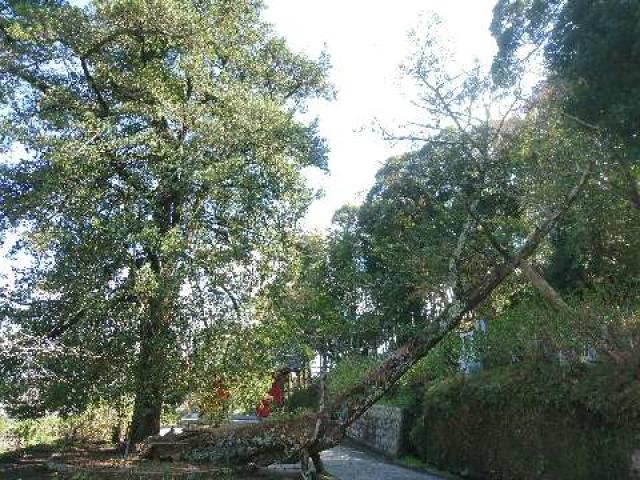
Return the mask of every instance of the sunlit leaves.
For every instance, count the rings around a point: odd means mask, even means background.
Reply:
[[[96,359],[112,351],[117,359],[110,382],[120,382],[119,393],[132,391],[131,376],[140,355],[151,355],[142,362],[149,372],[138,372],[138,390],[150,387],[149,396],[173,387],[170,372],[183,366],[187,338],[219,321],[252,322],[252,300],[284,265],[286,245],[313,194],[304,183],[300,170],[308,166],[326,167],[326,149],[315,125],[300,122],[297,115],[310,97],[332,95],[326,78],[327,58],[312,60],[291,51],[260,18],[260,1],[99,0],[82,9],[65,2],[6,2],[0,24],[3,43],[0,51],[3,127],[3,142],[23,145],[28,154],[14,165],[3,167],[0,190],[5,225],[25,228],[25,249],[52,260],[26,273],[18,287],[21,309],[12,319],[24,329],[40,332],[40,325],[68,325],[54,341],[100,353]],[[67,378],[80,378],[70,373],[82,366],[70,361]],[[104,349],[93,335],[104,332]],[[96,391],[112,391],[98,381]],[[53,378],[41,388],[56,388]],[[65,404],[52,399],[51,408]],[[128,345],[127,355],[117,346]],[[56,308],[49,301],[55,294]]]

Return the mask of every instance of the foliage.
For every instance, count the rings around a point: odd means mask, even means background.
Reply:
[[[329,402],[335,399],[358,383],[366,374],[380,363],[381,358],[377,357],[352,354],[344,357],[327,373],[325,380],[325,401]],[[316,376],[310,385],[293,393],[291,397],[286,400],[284,408],[288,411],[318,411],[320,396],[320,379]]]
[[[448,263],[447,245],[451,245],[452,239],[461,222],[459,211],[454,211],[455,207],[446,205],[453,193],[438,192],[438,186],[430,187],[431,173],[438,175],[437,169],[460,157],[457,153],[445,147],[441,149],[427,148],[422,152],[388,160],[386,164],[377,174],[376,181],[360,211],[361,234],[363,238],[364,260],[369,277],[372,299],[386,323],[382,326],[391,332],[395,326],[416,324],[423,316],[425,297],[438,290],[440,285],[446,282]],[[445,172],[439,179],[450,176]]]
[[[67,417],[52,414],[35,419],[13,420],[5,420],[0,436],[0,443],[5,449],[26,448],[38,445],[51,445],[62,448],[66,446],[100,443],[110,443],[115,440],[114,433],[120,433],[123,439],[127,424],[127,419],[131,416],[132,405],[115,408],[104,402],[99,404],[91,405],[80,414]]]
[[[621,306],[631,298],[638,278],[638,213],[629,206],[620,186],[610,181],[618,175],[615,156],[605,138],[597,132],[585,130],[565,115],[557,98],[565,92],[558,88],[542,88],[526,102],[520,102],[519,91],[505,87],[477,66],[456,74],[438,47],[438,39],[427,33],[404,70],[421,89],[415,103],[425,115],[411,132],[388,137],[412,140],[423,147],[386,161],[361,207],[340,209],[328,240],[314,249],[319,268],[302,269],[301,282],[292,284],[306,293],[297,297],[302,326],[312,318],[320,324],[337,326],[329,331],[336,336],[345,335],[346,318],[356,325],[371,325],[377,336],[375,347],[388,350],[430,327],[429,323],[444,306],[468,294],[470,286],[495,266],[505,262],[521,246],[527,232],[540,223],[574,185],[576,176],[588,164],[596,171],[574,210],[532,259],[579,312],[590,308],[592,296],[604,285],[618,287],[621,295],[611,304]],[[488,318],[490,330],[476,342],[477,355],[489,366],[531,359],[557,357],[561,351],[577,357],[588,344],[605,353],[611,348],[599,333],[608,323],[592,313],[565,319],[538,300],[538,293],[520,277],[504,282],[490,300],[470,314],[469,319]],[[451,335],[399,382],[398,392],[383,401],[412,404],[416,386],[443,378],[457,371],[460,340]],[[343,306],[355,306],[348,317],[340,313]],[[622,333],[627,348],[634,334]],[[337,256],[330,248],[338,245]]]
[[[631,445],[632,425],[637,425],[640,394],[637,388],[637,369],[640,362],[638,304],[624,303],[625,292],[583,291],[581,298],[567,298],[577,315],[569,316],[555,312],[529,289],[525,289],[497,316],[488,320],[486,331],[478,330],[465,340],[465,353],[482,363],[482,371],[465,376],[459,372],[458,360],[462,350],[462,342],[457,333],[448,337],[416,365],[381,399],[379,403],[403,408],[415,426],[407,444],[423,461],[449,470],[466,471],[479,476],[490,474],[499,478],[532,478],[548,473],[548,478],[562,478],[575,462],[582,462],[579,477],[608,474],[602,478],[619,478],[619,465],[611,469],[584,460],[585,455],[603,458],[598,449],[612,447],[611,457],[605,457],[606,465],[611,465],[618,454],[627,463]],[[554,447],[560,449],[553,436],[570,439],[562,446],[565,456],[555,461]],[[590,350],[590,363],[581,363]]]
[[[133,406],[132,402],[116,405],[104,402],[92,405],[79,414],[62,419],[62,426],[61,431],[62,437],[66,442],[74,444],[99,443],[103,442],[116,443],[125,438],[128,425],[132,412]]]
[[[289,397],[285,399],[284,408],[285,412],[308,411],[318,412],[319,408],[319,402],[320,396],[319,381],[315,380],[309,386],[295,390]]]
[[[308,256],[291,277],[291,289],[283,294],[278,313],[291,318],[312,342],[313,348],[338,359],[342,353],[374,353],[397,346],[428,325],[431,319],[454,298],[463,297],[470,286],[521,245],[525,235],[574,184],[576,175],[589,162],[597,163],[598,168],[607,164],[597,157],[602,153],[598,139],[577,129],[562,116],[551,100],[542,96],[524,107],[516,91],[497,85],[480,65],[458,72],[452,72],[446,48],[440,49],[442,39],[434,38],[433,32],[424,32],[424,40],[416,33],[416,50],[403,69],[420,90],[414,103],[424,117],[411,132],[389,138],[410,139],[423,145],[419,149],[387,160],[376,176],[375,182],[361,207],[346,206],[337,211],[327,240],[312,238],[303,249]],[[492,313],[520,290],[516,281],[503,288],[500,297],[477,314]],[[633,215],[621,222],[618,232],[633,225]],[[634,241],[633,230],[626,230],[623,242]],[[552,252],[548,249],[536,259],[544,263]]]
[[[638,421],[640,394],[633,369],[602,364],[595,366],[576,364],[566,365],[529,363],[493,369],[471,377],[455,377],[430,387],[425,394],[422,413],[412,432],[413,445],[422,460],[442,468],[464,470],[473,475],[490,475],[494,478],[543,478],[574,479],[591,477],[604,478],[631,478],[630,463]]]
[[[366,268],[360,212],[361,208],[346,204],[335,212],[327,240],[327,292],[336,302],[336,309],[345,333],[343,343],[339,347],[340,352],[349,355],[376,355],[378,347],[385,341],[386,337],[379,315],[371,310],[371,298],[368,272]]]
[[[335,214],[331,230],[326,237],[315,234],[307,234],[299,237],[286,271],[272,286],[263,306],[262,316],[277,318],[288,326],[289,349],[300,357],[312,360],[315,351],[332,363],[339,361],[344,355],[374,353],[382,338],[375,319],[363,314],[363,306],[366,302],[366,288],[360,263],[356,208],[344,207]]]
[[[0,414],[0,439],[4,439],[9,427],[10,423],[9,419],[6,415],[2,414]],[[1,445],[5,442],[0,441],[0,445]],[[0,449],[4,449],[1,446]]]
[[[382,358],[366,355],[351,354],[341,358],[325,376],[325,404],[332,402],[353,387],[381,362]],[[285,412],[318,412],[321,394],[319,377],[315,377],[310,384],[304,388],[295,391],[285,402]]]
[[[639,277],[640,269],[636,253],[640,247],[637,237],[640,213],[628,200],[626,185],[618,184],[619,172],[617,155],[601,137],[589,131],[582,131],[565,118],[562,110],[551,104],[555,97],[551,93],[549,98],[542,98],[533,104],[528,116],[523,120],[508,142],[504,146],[503,155],[518,156],[524,174],[532,180],[525,201],[527,206],[543,203],[559,194],[558,186],[572,181],[566,177],[575,158],[593,158],[597,172],[575,207],[550,237],[549,250],[538,255],[537,260],[545,266],[549,281],[561,291],[571,293],[583,289],[615,284],[622,289],[633,289]],[[550,177],[555,177],[554,182],[545,181]]]
[[[376,182],[361,209],[359,218],[364,265],[373,306],[396,333],[403,336],[403,328],[410,331],[425,321],[447,303],[451,294],[460,295],[479,277],[518,245],[529,228],[570,186],[574,179],[576,159],[596,159],[600,149],[594,139],[577,131],[559,117],[552,107],[542,102],[523,119],[510,119],[509,128],[504,130],[475,128],[468,131],[442,133],[422,149],[387,161],[376,177]],[[635,241],[631,215],[628,221],[609,215],[609,222],[624,221],[619,230],[627,241]],[[601,198],[607,195],[594,184],[587,195]],[[588,222],[586,206],[575,218]],[[511,295],[518,287],[511,283],[511,290],[503,289],[504,294]],[[474,153],[477,148],[489,152],[484,157]],[[452,255],[458,245],[462,247],[454,261]],[[537,257],[542,261],[549,254],[548,250]],[[633,248],[628,248],[623,255],[631,255]],[[494,137],[488,144],[486,134]]]
[[[48,416],[38,419],[30,419],[13,422],[10,427],[6,432],[5,442],[13,448],[17,445],[21,447],[27,447],[40,444],[49,444],[60,439],[62,435],[63,423],[59,417],[53,416]]]
[[[586,130],[599,131],[608,147],[608,154],[615,168],[603,179],[612,187],[621,191],[636,209],[640,209],[639,169],[637,152],[640,111],[639,68],[640,50],[637,43],[640,6],[637,2],[622,0],[601,1],[581,0],[554,0],[550,1],[526,0],[500,0],[496,6],[491,29],[499,45],[499,51],[494,62],[495,79],[512,82],[526,71],[528,54],[523,53],[544,49],[544,57],[550,71],[546,83],[556,91],[556,101],[563,109],[566,115]]]
[[[327,377],[326,386],[326,394],[328,398],[336,398],[358,383],[371,370],[381,361],[377,358],[368,356],[351,356],[345,358],[338,363]]]
[[[425,385],[431,382],[440,380],[456,374],[458,370],[458,363],[461,346],[461,340],[457,331],[445,338],[423,359],[411,368],[401,380],[399,385],[418,386],[421,388]]]
[[[135,398],[133,417],[135,441],[157,430],[163,405],[191,404],[212,422],[221,422],[231,411],[252,409],[269,386],[271,373],[287,358],[307,363],[319,354],[323,365],[334,367],[327,380],[327,394],[331,399],[351,390],[381,360],[379,356],[414,337],[439,331],[438,314],[474,296],[477,283],[495,269],[531,271],[511,259],[563,201],[586,169],[593,172],[575,208],[530,259],[569,306],[559,315],[520,277],[502,283],[488,302],[465,314],[463,329],[479,318],[488,319],[488,330],[473,337],[474,354],[493,372],[467,382],[455,377],[462,342],[457,333],[447,336],[394,387],[381,383],[370,397],[392,388],[384,401],[438,415],[433,432],[417,432],[447,443],[445,422],[474,431],[455,437],[455,448],[467,447],[483,427],[507,446],[514,434],[492,413],[473,419],[469,407],[526,410],[517,428],[535,427],[532,442],[546,441],[546,421],[567,416],[566,428],[580,437],[575,453],[581,463],[602,440],[581,429],[578,419],[591,414],[597,431],[613,423],[606,405],[589,403],[575,382],[615,390],[593,369],[549,363],[560,355],[574,360],[588,345],[623,369],[639,363],[636,289],[640,284],[640,199],[637,180],[638,70],[624,65],[638,56],[635,39],[640,8],[623,1],[551,0],[500,0],[492,27],[500,47],[492,73],[478,64],[460,72],[436,26],[413,36],[417,48],[402,69],[419,90],[413,103],[421,117],[398,135],[384,132],[388,139],[412,141],[413,150],[385,161],[362,205],[339,208],[327,235],[298,234],[297,223],[312,197],[301,176],[305,167],[326,168],[326,150],[315,123],[304,124],[299,115],[309,97],[330,96],[324,56],[314,61],[291,52],[260,18],[260,1],[99,0],[83,9],[64,2],[5,2],[0,23],[0,97],[4,144],[26,148],[22,159],[0,170],[1,228],[23,232],[17,249],[35,257],[1,312],[7,348],[2,350],[0,397],[13,415],[30,417],[56,411],[66,418],[103,399]],[[518,56],[526,44],[544,48],[550,76],[528,99],[514,80],[526,63]],[[290,401],[289,408],[318,408],[316,385]],[[89,437],[91,410],[66,425]],[[636,393],[626,382],[617,407],[631,411]],[[540,475],[566,466],[545,461],[531,470]],[[523,464],[504,458],[505,476],[524,470]],[[512,405],[506,392],[522,381],[524,386]],[[512,377],[508,366],[515,362],[525,366]],[[622,449],[627,438],[606,438]],[[423,385],[434,385],[423,400]],[[470,405],[455,403],[468,394]]]
[[[487,368],[519,362],[544,361],[556,361],[561,358],[574,360],[581,357],[590,348],[603,358],[630,365],[637,361],[637,352],[636,345],[640,327],[637,304],[626,305],[619,298],[604,291],[597,292],[584,292],[581,299],[570,299],[576,315],[566,315],[553,310],[537,298],[523,299],[510,307],[501,315],[490,320],[486,332],[475,333],[473,343],[478,357]]]
[[[637,66],[640,55],[637,42],[638,24],[640,17],[640,7],[637,3],[624,0],[598,1],[584,0],[522,1],[501,0],[495,8],[492,30],[499,44],[499,53],[496,59],[495,67],[497,74],[517,67],[518,51],[529,45],[544,47],[546,59],[552,75],[570,84],[569,110],[585,121],[602,125],[628,138],[638,132],[639,90],[640,70]]]
[[[204,417],[216,423],[227,418],[229,413],[237,411],[253,411],[257,403],[268,390],[272,381],[271,374],[282,366],[277,364],[277,355],[279,347],[285,343],[283,331],[278,334],[273,325],[251,327],[234,324],[216,326],[203,330],[193,341],[192,363],[189,370],[185,372],[185,382],[191,392],[190,399]]]
[[[68,2],[8,1],[2,3],[0,62],[0,93],[3,145],[23,147],[24,153],[15,163],[2,165],[0,172],[0,227],[22,232],[17,249],[32,255],[33,264],[22,273],[3,320],[11,348],[2,362],[2,399],[13,414],[32,417],[54,409],[75,413],[98,398],[136,394],[134,419],[136,439],[156,430],[164,396],[174,397],[182,385],[174,385],[188,360],[182,355],[187,336],[201,327],[204,317],[209,322],[249,316],[251,299],[283,264],[287,242],[311,198],[300,171],[307,166],[326,167],[325,147],[315,124],[303,124],[296,115],[310,97],[330,96],[324,56],[314,61],[292,52],[261,18],[261,1],[97,0],[82,9]]]
[[[301,237],[297,245],[299,262],[290,264],[289,274],[291,281],[283,290],[281,297],[275,297],[274,307],[278,316],[286,320],[294,329],[293,337],[313,350],[325,355],[335,350],[336,346],[331,344],[334,340],[344,338],[346,332],[344,328],[345,322],[338,309],[338,300],[331,295],[329,283],[328,244],[321,236],[311,234]]]

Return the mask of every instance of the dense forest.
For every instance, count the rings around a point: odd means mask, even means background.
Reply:
[[[333,99],[329,57],[309,58],[292,50],[263,18],[263,2],[256,0],[95,0],[84,7],[64,0],[0,0],[0,132],[5,161],[0,162],[0,240],[16,239],[11,253],[28,259],[0,298],[0,434],[21,446],[63,440],[63,446],[107,440],[141,457],[237,466],[266,465],[301,457],[303,474],[322,469],[319,453],[340,443],[351,425],[374,404],[400,404],[417,420],[407,448],[426,463],[484,478],[635,478],[638,448],[634,429],[640,425],[640,158],[640,3],[628,0],[497,0],[490,29],[499,47],[491,65],[462,65],[447,45],[445,24],[434,18],[413,34],[414,52],[401,66],[420,120],[376,127],[384,139],[407,145],[406,153],[387,159],[361,204],[340,207],[326,233],[304,230],[301,222],[317,193],[305,174],[310,168],[327,172],[330,147],[305,112],[314,99]],[[239,428],[227,424],[232,414],[252,412],[283,366],[292,378],[286,401],[266,421]],[[160,438],[159,431],[193,409],[213,427]]]

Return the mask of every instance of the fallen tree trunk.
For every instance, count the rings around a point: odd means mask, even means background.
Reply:
[[[188,432],[170,437],[151,437],[144,445],[142,455],[148,458],[214,462],[224,465],[242,465],[250,463],[266,465],[297,457],[303,452],[312,455],[339,444],[349,426],[390,389],[397,380],[412,366],[429,352],[450,332],[458,326],[462,319],[482,302],[525,260],[530,257],[561,216],[575,201],[587,180],[591,167],[582,174],[577,184],[558,206],[547,213],[538,227],[533,230],[515,253],[489,271],[479,283],[468,291],[461,299],[454,300],[419,333],[392,354],[361,381],[339,397],[334,399],[318,413],[298,417],[288,421],[267,421],[261,424],[236,427],[232,426],[204,432]]]
[[[574,311],[563,299],[560,295],[544,278],[536,269],[536,268],[525,261],[520,262],[520,268],[525,276],[542,296],[547,303],[559,313],[573,319],[576,324],[580,324],[594,322],[600,323],[593,315],[587,311]],[[631,362],[635,356],[620,345],[618,336],[610,324],[602,323],[602,331],[592,336],[590,346],[594,347],[597,346],[597,352],[602,353],[612,362],[619,365]],[[580,355],[578,352],[573,352],[574,356]]]
[[[559,294],[546,280],[537,270],[535,267],[526,261],[522,261],[519,268],[520,268],[525,276],[542,296],[547,303],[558,312],[570,316],[576,315]]]

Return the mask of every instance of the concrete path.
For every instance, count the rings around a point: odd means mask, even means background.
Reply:
[[[339,446],[321,453],[321,457],[325,466],[329,473],[341,480],[443,480],[444,477],[441,477],[416,471],[386,462],[377,457],[348,446]]]

